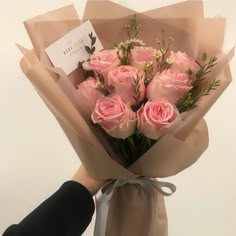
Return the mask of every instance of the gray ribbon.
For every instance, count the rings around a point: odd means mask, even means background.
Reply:
[[[145,177],[141,177],[139,178],[127,180],[118,180],[108,183],[103,189],[99,191],[95,197],[96,199],[96,219],[94,232],[94,236],[105,236],[106,226],[108,214],[109,209],[110,201],[114,192],[115,188],[120,187],[126,184],[138,184],[151,193],[155,190],[164,196],[170,196],[176,191],[176,187],[174,184],[166,182],[162,182],[155,179],[150,179]],[[165,189],[169,190],[170,191],[165,191]],[[101,192],[104,190],[105,188],[105,192]]]

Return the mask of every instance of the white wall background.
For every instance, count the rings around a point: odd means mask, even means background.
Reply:
[[[62,183],[71,177],[79,165],[79,161],[56,121],[22,73],[18,65],[21,55],[15,47],[15,41],[29,48],[31,45],[24,28],[22,22],[31,17],[73,2],[82,11],[85,1],[59,0],[42,1],[26,0],[1,0],[0,7],[0,69],[1,73],[0,84],[0,234],[11,224],[18,222],[58,188]],[[235,95],[236,87],[235,80],[231,85],[208,114],[206,118],[209,127],[210,137],[210,146],[197,164],[169,180],[177,185],[179,191],[172,197],[166,199],[169,219],[170,236],[236,236],[235,226],[236,220],[236,151],[235,147],[236,141],[236,99]],[[228,30],[226,44],[226,48],[230,47],[236,38],[236,31],[234,25],[236,19],[235,14],[236,2],[232,0],[205,0],[205,11],[207,16],[224,16],[228,18]],[[172,0],[165,1],[157,0],[142,1],[132,0],[119,0],[122,4],[144,10],[159,6],[176,2]],[[231,62],[233,78],[236,74],[236,59]],[[93,222],[84,235],[91,236],[93,231]]]

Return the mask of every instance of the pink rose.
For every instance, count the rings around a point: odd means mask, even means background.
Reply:
[[[109,96],[102,99],[99,99],[96,104],[95,108],[91,116],[92,120],[95,124],[99,124],[105,131],[107,134],[115,138],[124,139],[125,139],[131,135],[135,130],[136,126],[136,115],[122,100],[119,96]]]
[[[151,47],[139,47],[137,46],[132,49],[129,60],[130,64],[138,69],[139,70],[144,72],[145,66],[148,62],[152,62],[155,64],[156,64],[155,56],[157,51],[157,50]],[[153,66],[155,67],[155,65]]]
[[[138,102],[133,98],[136,97],[139,103],[141,101],[144,99],[145,95],[145,90],[144,79],[143,77],[138,71],[135,67],[129,66],[120,66],[110,71],[108,75],[108,85],[113,87],[112,88],[111,94],[119,95],[126,104],[129,104],[134,105]],[[134,80],[136,80],[139,79],[138,86],[139,84],[139,91],[140,93],[138,97],[136,93],[135,95],[134,89],[132,85],[134,84]]]
[[[102,74],[103,74],[104,77],[107,78],[107,75],[110,70],[115,68],[119,66],[120,65],[120,61],[115,50],[103,50],[92,55],[90,59],[90,61],[86,62],[83,63],[83,66],[84,70],[89,70],[96,71]]]
[[[171,71],[173,70],[165,70],[160,74],[158,73],[149,84],[147,87],[146,91],[147,97],[149,101],[164,99],[168,101],[173,104],[176,104],[181,97],[187,92],[192,89],[192,81],[191,81],[186,73],[176,73]]]
[[[104,95],[100,92],[96,90],[98,83],[97,79],[93,78],[94,77],[90,77],[78,85],[76,96],[76,100],[77,99],[79,103],[79,107],[81,111],[85,117],[90,117],[93,110],[94,110],[95,106],[96,103],[98,99],[104,97]]]
[[[195,73],[200,69],[197,63],[190,57],[187,54],[180,51],[179,51],[176,53],[172,51],[171,52],[171,53],[168,59],[167,59],[171,64],[171,69],[173,72],[180,73],[186,73],[190,70],[191,70],[193,74],[197,74]]]
[[[138,122],[137,126],[140,131],[147,137],[155,140],[159,139],[174,122],[179,115],[179,113],[177,109],[170,103],[166,101],[162,100],[160,101],[148,102],[137,112]]]

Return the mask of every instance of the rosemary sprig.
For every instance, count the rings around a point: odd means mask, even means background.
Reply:
[[[196,76],[196,78],[195,83],[196,83],[205,79],[206,79],[205,75],[209,74],[211,72],[215,65],[217,65],[217,58],[215,57],[211,57],[213,58],[210,58],[208,62],[202,65],[202,64],[197,61],[195,62],[199,65],[200,69],[197,71]],[[206,61],[207,59],[207,54],[205,53],[203,53],[202,57],[202,61]]]
[[[212,90],[216,90],[218,86],[219,88],[221,81],[219,80],[214,79],[210,84],[209,83],[207,88],[202,95],[203,96],[209,95]]]
[[[144,104],[148,101],[147,100],[145,97],[142,101],[140,101],[141,97],[141,93],[140,89],[142,81],[141,83],[141,77],[136,77],[138,78],[133,78],[133,83],[131,84],[133,91],[134,95],[132,96],[134,99],[136,104],[131,106],[132,110],[135,112],[137,112],[143,105]]]
[[[196,75],[196,79],[193,84],[193,88],[188,92],[180,99],[179,100],[177,104],[177,108],[178,108],[180,113],[192,110],[193,109],[197,106],[197,103],[202,96],[204,96],[209,95],[211,91],[216,90],[217,87],[220,86],[220,81],[215,79],[211,82],[204,85],[203,80],[207,79],[206,78],[205,76],[211,72],[214,67],[217,63],[217,58],[215,57],[210,58],[208,62],[206,62],[207,60],[207,54],[203,53],[202,57],[202,61],[207,63],[203,64],[202,64],[196,61],[200,68],[197,72]],[[192,75],[192,71],[191,70],[188,72],[190,76]]]
[[[198,106],[197,105],[197,104],[199,100],[202,96],[206,96],[211,94],[209,93],[214,90],[216,90],[217,87],[220,86],[220,80],[218,80],[214,79],[213,81],[205,86],[199,91],[197,93],[197,87],[193,87],[189,92],[185,93],[183,97],[178,101],[177,105],[176,105],[180,113],[186,112],[191,110]]]
[[[200,97],[199,95],[196,95],[192,92],[194,91],[190,91],[186,93],[185,93],[183,97],[179,99],[179,100],[176,106],[177,106],[178,109],[180,113],[181,113],[192,110],[193,109],[197,106],[197,103]]]
[[[133,78],[133,83],[131,85],[134,93],[133,97],[137,105],[139,103],[141,95],[140,88],[141,85],[140,84],[141,78],[137,77],[138,78]]]
[[[105,82],[104,76],[101,73],[97,72],[95,73],[96,77],[98,77],[99,83],[96,89],[98,91],[104,95],[107,96],[109,95],[111,90],[113,87],[112,85],[108,86]]]

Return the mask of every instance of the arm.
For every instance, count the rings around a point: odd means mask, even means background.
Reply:
[[[13,225],[6,230],[3,236],[24,236],[28,235],[37,236],[51,236],[55,235],[60,236],[81,235],[87,227],[91,220],[94,212],[94,203],[92,197],[102,186],[106,182],[97,180],[89,176],[82,165],[71,180],[65,183],[50,197],[39,206],[17,225]]]
[[[72,180],[78,182],[87,188],[88,190],[92,195],[92,196],[96,194],[99,189],[108,181],[104,180],[99,180],[92,177],[87,173],[86,169],[82,166],[77,170],[77,171],[73,177],[72,176]]]

